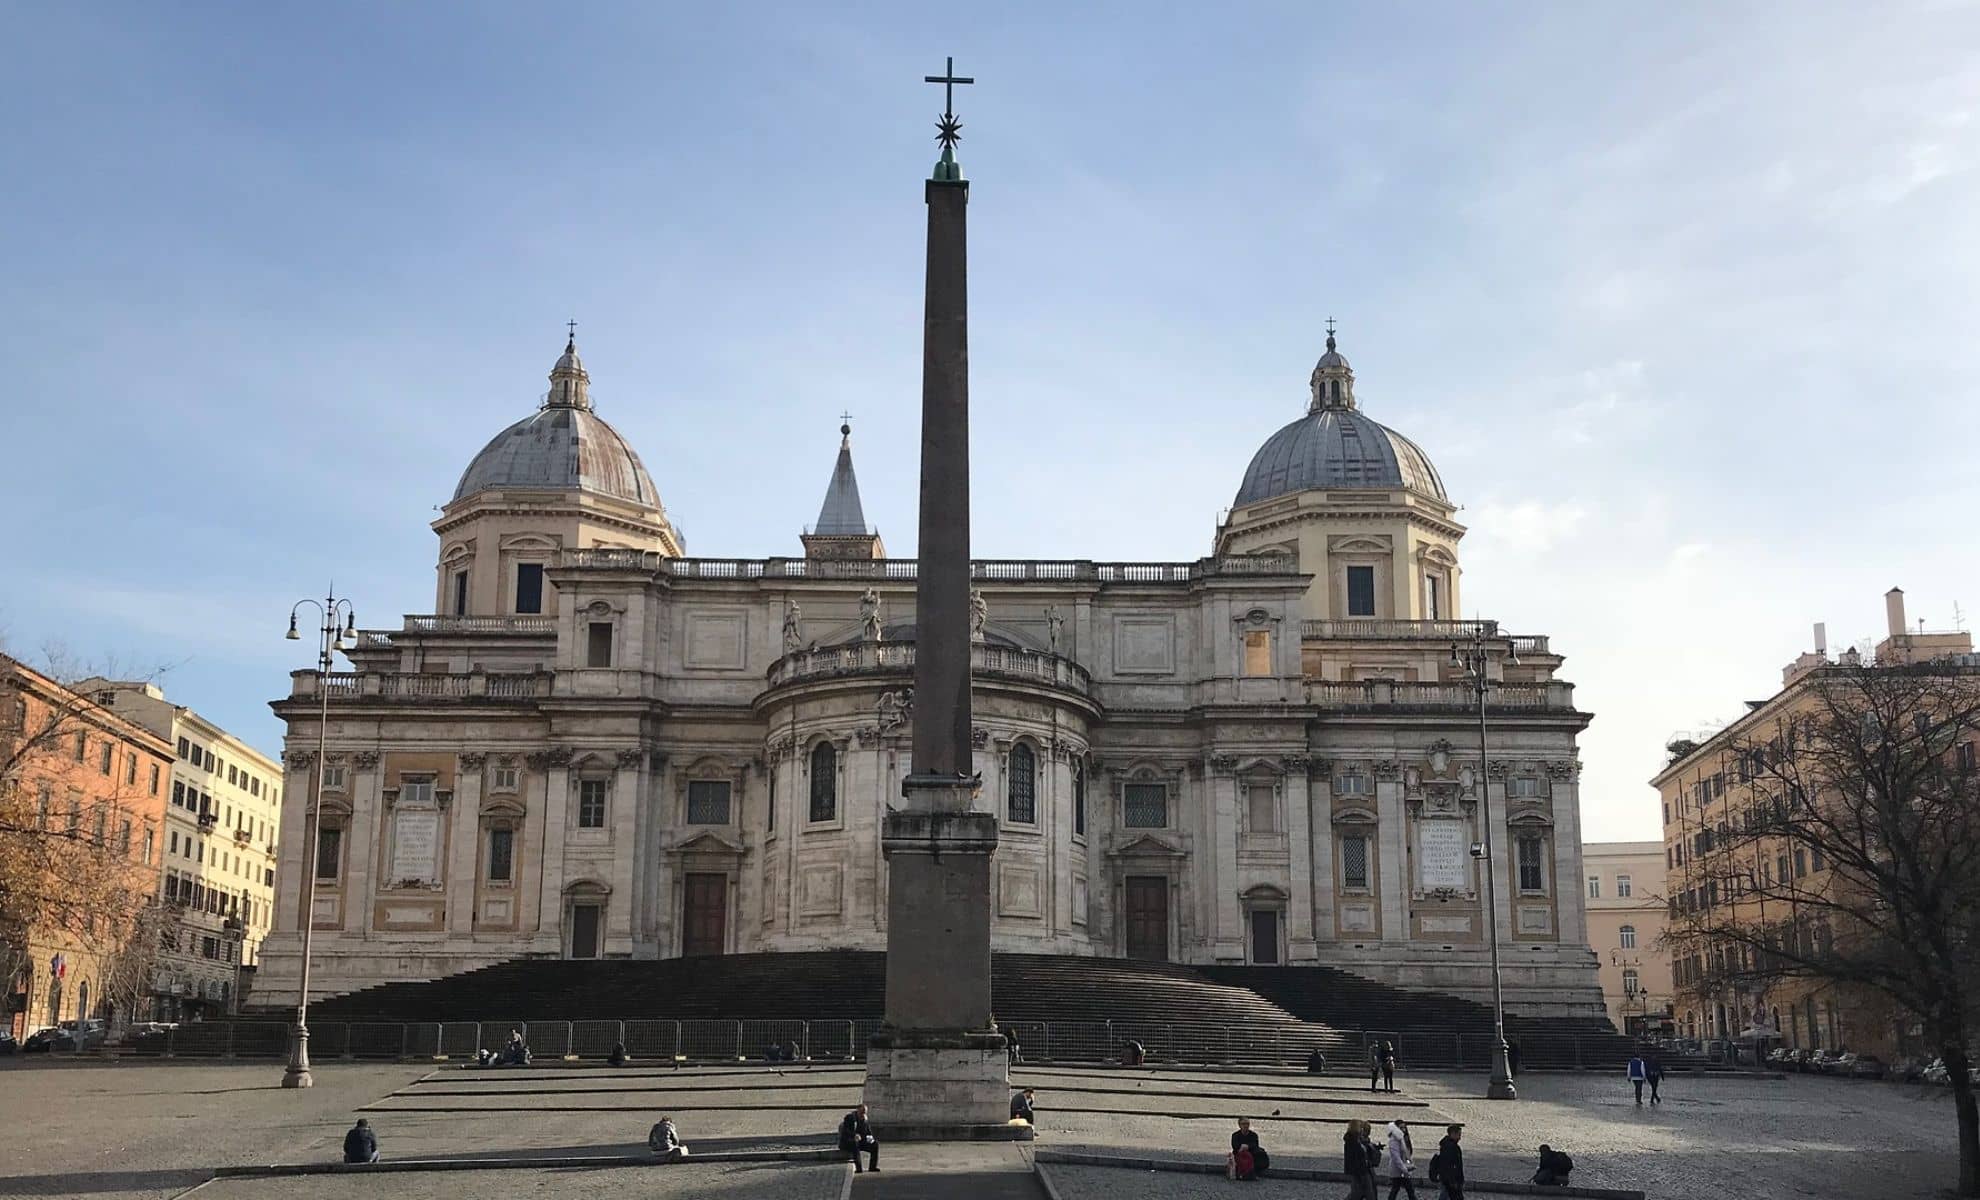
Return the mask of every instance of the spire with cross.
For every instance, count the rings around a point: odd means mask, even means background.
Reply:
[[[953,87],[958,84],[970,85],[975,82],[973,77],[955,77],[952,56],[947,58],[944,75],[925,77],[925,82],[942,84],[945,89],[945,109],[938,123],[938,141],[942,147],[942,155],[931,178],[943,182],[960,182],[962,177],[960,167],[954,156],[954,149],[960,139],[961,123],[953,113]]]

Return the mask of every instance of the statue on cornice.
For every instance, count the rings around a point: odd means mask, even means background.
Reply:
[[[797,653],[802,646],[801,627],[801,609],[797,601],[791,599],[786,601],[782,628],[783,648],[786,655]]]
[[[882,640],[881,597],[875,588],[869,587],[861,594],[860,601],[862,640],[870,642],[878,642]]]
[[[985,630],[988,614],[988,605],[981,589],[972,589],[970,597],[970,620],[972,641],[980,643],[985,641]]]

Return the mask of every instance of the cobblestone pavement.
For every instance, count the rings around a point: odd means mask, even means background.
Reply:
[[[843,1164],[755,1163],[689,1163],[666,1166],[397,1173],[376,1176],[326,1175],[282,1178],[217,1180],[199,1191],[196,1200],[381,1200],[456,1200],[461,1197],[519,1197],[528,1200],[668,1200],[672,1198],[735,1200],[839,1200],[847,1167]]]

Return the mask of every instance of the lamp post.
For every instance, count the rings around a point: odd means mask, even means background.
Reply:
[[[306,605],[318,606],[322,619],[318,662],[319,732],[311,805],[304,816],[308,832],[303,867],[304,888],[301,924],[301,965],[296,1016],[291,1035],[288,1060],[282,1082],[283,1088],[307,1088],[313,1084],[308,1055],[307,1009],[309,993],[310,968],[325,753],[327,748],[329,676],[333,650],[349,649],[355,640],[355,619],[351,600],[334,597],[334,591],[323,600],[305,599],[293,605],[286,640],[300,640],[296,614]],[[338,620],[340,615],[345,619],[340,630]]]
[[[1485,896],[1494,1016],[1494,1039],[1488,1099],[1516,1099],[1517,1093],[1512,1078],[1505,1028],[1495,880],[1493,821],[1490,809],[1487,724],[1488,660],[1487,630],[1495,628],[1486,622],[1477,625],[1469,644],[1452,643],[1451,663],[1473,688],[1477,701],[1478,728],[1480,752],[1479,777],[1480,812],[1484,838],[1472,848],[1473,857],[1480,860],[1485,880]],[[1517,653],[1509,646],[1507,660],[1509,665],[1518,665]]]
[[[1611,964],[1623,972],[1622,981],[1624,1000],[1620,1010],[1623,1016],[1624,1031],[1640,1039],[1644,1036],[1642,1026],[1647,1025],[1647,993],[1632,976],[1643,963],[1640,957],[1627,957],[1622,955],[1619,948],[1611,951]],[[1633,1031],[1628,1027],[1629,1013],[1632,1007],[1636,1007],[1640,1015],[1638,1027]]]

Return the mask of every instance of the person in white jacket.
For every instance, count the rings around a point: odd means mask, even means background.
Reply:
[[[1410,1200],[1416,1200],[1411,1173],[1413,1169],[1413,1148],[1406,1120],[1398,1119],[1389,1123],[1386,1130],[1387,1150],[1385,1157],[1386,1172],[1390,1178],[1389,1200],[1394,1200],[1399,1191],[1407,1192]]]

